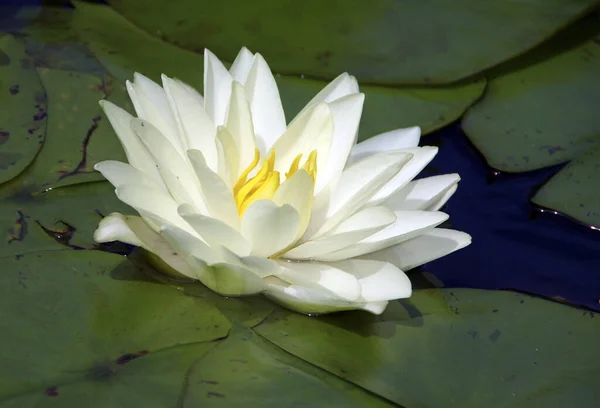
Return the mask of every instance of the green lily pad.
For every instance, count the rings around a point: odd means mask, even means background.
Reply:
[[[44,147],[30,168],[11,184],[20,190],[35,193],[61,186],[84,182],[104,180],[102,176],[93,170],[94,164],[105,159],[125,160],[125,156],[117,137],[98,105],[98,101],[107,95],[108,78],[103,78],[78,72],[39,68],[38,71],[48,97],[48,120],[46,141]]]
[[[76,30],[110,73],[123,81],[133,78],[133,71],[141,72],[160,83],[160,74],[165,73],[170,76],[179,78],[202,90],[203,56],[198,54],[183,50],[158,40],[134,26],[108,7],[78,2],[73,23]],[[480,97],[485,87],[485,80],[480,78],[454,85],[435,87],[423,87],[389,88],[373,86],[365,86],[360,88],[366,95],[366,102],[360,132],[363,139],[378,133],[398,128],[419,125],[426,134],[458,119],[470,105]],[[297,112],[320,90],[326,86],[327,82],[277,75],[277,81],[288,120],[292,119]]]
[[[359,132],[359,140],[363,140],[380,133],[404,127],[420,126],[423,134],[430,133],[460,118],[467,108],[482,95],[486,85],[484,77],[459,84],[434,87],[415,87],[387,88],[369,85],[360,86],[360,91],[364,93],[366,97]],[[276,78],[288,120],[294,117],[326,84],[322,81],[286,76],[278,76]]]
[[[132,360],[109,361],[101,363],[92,370],[80,373],[79,378],[67,383],[54,383],[50,386],[41,385],[33,387],[19,396],[0,400],[1,408],[43,408],[47,407],[76,408],[83,406],[92,408],[123,407],[163,408],[173,406],[180,398],[181,390],[191,365],[215,345],[215,342],[202,342],[159,351],[145,355],[132,354]]]
[[[79,36],[82,42],[96,57],[107,70],[121,81],[132,80],[134,72],[139,72],[161,84],[160,74],[164,73],[172,77],[176,77],[199,89],[203,86],[203,56],[198,54],[172,46],[149,35],[126,20],[107,6],[76,2],[76,8],[72,15],[71,24],[73,29]]]
[[[34,66],[25,53],[24,46],[11,35],[0,36],[0,107],[0,171],[0,183],[10,180],[25,170],[35,158],[43,144],[46,132],[46,118],[47,104],[46,95]]]
[[[94,248],[93,234],[102,216],[117,211],[131,213],[130,209],[116,198],[113,187],[107,182],[95,182],[61,188],[37,195],[30,195],[17,192],[11,196],[1,196],[8,191],[0,190],[0,228],[1,234],[0,257],[14,256],[19,257],[24,254],[39,251],[61,250],[68,248]]]
[[[65,8],[43,7],[22,7],[20,12],[13,19],[15,26],[10,32],[17,36],[24,43],[27,55],[32,58],[36,66],[39,67],[81,72],[100,76],[104,75],[104,69],[87,48],[80,44],[77,34],[71,27],[72,11]]]
[[[261,296],[235,297],[224,297],[217,294],[198,282],[194,281],[175,280],[156,270],[149,259],[143,251],[135,250],[127,257],[129,259],[149,272],[149,275],[158,281],[168,285],[188,295],[199,297],[214,305],[222,314],[232,322],[244,325],[251,328],[262,322],[273,310],[274,306],[271,302]]]
[[[591,146],[595,141],[600,139],[600,118],[592,107],[600,106],[600,16],[594,15],[569,29],[551,41],[522,58],[499,68],[492,74],[484,98],[469,109],[462,122],[462,126],[468,137],[485,157],[491,167],[508,172],[521,172],[542,168],[567,161]]]
[[[0,341],[0,398],[6,398],[34,390],[39,393],[58,384],[67,384],[91,378],[100,382],[118,374],[113,371],[130,360],[176,346],[213,340],[226,336],[230,327],[229,321],[214,307],[202,299],[185,295],[167,286],[148,279],[131,263],[121,256],[98,251],[76,251],[68,250],[30,253],[18,258],[3,258],[4,267],[0,276],[0,310],[4,310],[0,325],[3,335]],[[96,384],[92,387],[111,387],[108,385]]]
[[[394,405],[368,393],[349,383],[291,355],[258,336],[252,330],[240,325],[235,324],[228,338],[201,358],[190,370],[185,387],[183,408],[200,407],[236,407],[241,406],[280,407],[284,406],[303,407],[390,407]]]
[[[190,50],[200,50],[205,47],[231,61],[242,45],[263,54],[276,72],[331,78],[348,69],[364,82],[387,84],[420,84],[453,82],[472,75],[522,53],[545,40],[599,4],[597,0],[570,0],[493,1],[483,5],[477,0],[444,1],[378,0],[348,4],[340,1],[305,0],[301,3],[291,0],[277,2],[258,0],[232,5],[228,2],[205,3],[192,0],[173,0],[167,8],[161,3],[149,3],[143,0],[109,0],[110,5],[147,32]]]
[[[537,191],[532,201],[540,206],[554,210],[571,217],[587,225],[600,229],[600,142],[597,145],[578,156]]]
[[[318,318],[311,318],[288,312],[275,313],[254,329],[261,335],[290,353],[394,402],[406,407],[528,407],[532,406],[559,407],[569,406],[594,407],[599,374],[597,340],[600,335],[600,322],[594,314],[555,303],[514,293],[464,289],[416,290],[409,301],[393,302],[380,317],[354,313]]]

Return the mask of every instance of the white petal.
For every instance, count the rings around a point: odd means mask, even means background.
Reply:
[[[242,47],[240,51],[234,61],[229,71],[234,81],[238,81],[239,83],[244,84],[245,83],[254,60],[254,54],[245,47]]]
[[[166,191],[163,184],[159,184],[152,178],[145,173],[128,164],[116,161],[108,160],[106,161],[98,162],[94,167],[95,170],[100,172],[115,188],[127,184],[137,184]]]
[[[390,263],[371,260],[361,260],[353,259],[328,264],[347,272],[356,277],[361,286],[361,299],[368,302],[378,302],[411,297],[412,289],[411,281],[402,270]]]
[[[101,220],[97,229],[94,233],[94,240],[99,243],[106,242],[118,241],[133,245],[139,246],[161,258],[166,264],[181,274],[188,277],[195,277],[195,273],[191,269],[188,263],[182,257],[175,253],[173,247],[164,239],[149,227],[147,223],[140,217],[136,216],[127,216],[117,213],[112,213]]]
[[[356,277],[336,267],[322,263],[314,262],[293,262],[279,261],[278,263],[284,268],[277,277],[290,284],[316,289],[326,289],[342,299],[349,301],[355,301],[360,297],[361,291],[361,287]]]
[[[221,139],[229,155],[237,155],[234,160],[230,160],[230,164],[234,180],[237,180],[241,172],[247,168],[252,162],[254,158],[255,142],[254,126],[252,120],[252,114],[246,98],[244,89],[239,82],[232,82],[231,98],[226,122],[227,130],[231,137],[231,141]],[[223,133],[221,137],[225,137],[228,135]]]
[[[261,292],[267,289],[267,284],[262,278],[269,275],[270,272],[276,272],[281,269],[275,262],[264,258],[248,257],[239,257],[230,251],[222,247],[221,254],[223,261],[211,266],[214,271],[214,285],[211,289],[223,295],[228,296],[250,295]]]
[[[177,129],[176,123],[172,115],[167,97],[163,88],[153,81],[141,74],[135,72],[133,85],[127,89],[133,88],[135,92],[129,95],[131,99],[138,99],[134,105],[139,118],[146,120],[159,130],[180,153],[184,151]],[[137,111],[140,107],[141,111]]]
[[[180,202],[188,202],[196,206],[199,211],[206,212],[206,206],[200,192],[200,185],[189,165],[175,149],[173,146],[161,132],[148,122],[140,119],[132,119],[131,126],[133,130],[138,136],[152,156],[161,175],[172,195]]]
[[[341,249],[356,243],[369,236],[370,236],[396,221],[396,215],[390,210],[384,207],[372,207],[361,210],[342,222],[328,234],[318,239],[309,241],[302,244],[285,253],[284,258],[289,259],[308,260],[317,256],[327,254]]]
[[[401,149],[417,147],[420,139],[421,131],[420,127],[411,127],[409,128],[402,128],[379,134],[363,141],[354,146],[350,154],[348,165],[375,153]]]
[[[452,197],[457,190],[458,186],[459,185],[455,184],[443,193],[439,199],[431,203],[426,209],[429,211],[437,211],[442,208],[447,201]]]
[[[179,83],[163,75],[162,76],[163,84],[170,106],[171,111],[178,125],[184,150],[193,149],[200,150],[207,159],[207,164],[213,171],[217,171],[217,153],[215,141],[216,133],[216,128],[211,119],[197,99]]]
[[[289,205],[278,206],[270,200],[259,200],[250,205],[246,211],[241,222],[241,233],[248,240],[252,246],[252,255],[259,257],[268,257],[286,248],[296,239],[300,223],[300,217],[294,208]]]
[[[262,154],[265,155],[275,142],[286,130],[286,122],[277,85],[269,67],[263,57],[257,53],[254,57],[254,61],[248,75],[245,85],[247,97],[250,105],[256,138],[256,143]]]
[[[162,191],[157,189],[135,184],[120,185],[115,191],[118,198],[126,204],[132,207],[145,217],[145,213],[156,216],[189,232],[194,233],[190,226],[181,218],[177,212],[177,204],[171,196]]]
[[[266,283],[258,276],[252,272],[239,266],[221,262],[210,264],[200,257],[195,255],[189,255],[188,261],[192,267],[198,274],[197,278],[206,286],[210,289],[224,296],[239,296],[256,294],[268,288]]]
[[[424,210],[437,211],[441,206],[434,209],[430,208],[444,198],[446,202],[449,197],[445,197],[447,192],[453,188],[457,184],[460,179],[459,174],[447,174],[445,175],[433,176],[412,181],[402,189],[393,194],[381,204],[393,210]]]
[[[188,84],[176,78],[172,79],[177,82],[179,84],[191,94],[198,103],[202,106],[204,106],[204,99],[203,97],[195,88]]]
[[[471,243],[471,236],[463,232],[454,230],[439,228],[438,228],[419,236],[382,250],[364,255],[361,259],[371,259],[389,262],[406,271],[447,255],[451,253],[467,246]]]
[[[189,233],[184,230],[173,225],[166,225],[161,228],[160,234],[184,257],[195,256],[210,265],[222,261],[218,253],[197,237]]]
[[[208,212],[205,205],[201,200],[200,196],[193,197],[193,193],[198,191],[188,187],[180,182],[180,179],[169,168],[161,167],[160,172],[163,179],[168,187],[169,193],[178,204],[184,204],[184,203],[192,205],[196,211],[206,213]]]
[[[334,125],[332,138],[328,156],[324,168],[319,168],[317,183],[315,189],[315,194],[318,194],[328,184],[337,182],[345,166],[352,147],[355,145],[358,133],[358,129],[363,107],[364,99],[364,94],[360,93],[345,96],[329,104],[333,120]]]
[[[204,240],[207,243],[214,248],[221,246],[227,248],[238,256],[248,256],[251,251],[251,247],[247,240],[243,238],[239,232],[216,218],[208,217],[198,213],[194,213],[192,208],[187,205],[181,205],[178,209],[179,213]]]
[[[372,196],[366,204],[366,206],[373,206],[381,204],[383,202],[393,194],[405,186],[422,171],[425,167],[434,157],[437,154],[438,148],[431,146],[424,146],[426,147],[421,147],[406,149],[402,150],[404,151],[413,153],[413,158],[402,169],[402,171],[385,185],[376,193]]]
[[[307,110],[300,118],[293,123],[277,141],[273,147],[276,155],[275,169],[283,175],[289,170],[291,164],[298,155],[302,153],[301,166],[313,150],[317,150],[317,178],[316,183],[319,184],[320,174],[320,170],[325,168],[333,134],[333,120],[329,106],[325,103],[320,103]]]
[[[217,170],[216,172],[219,176],[225,183],[229,189],[233,191],[233,187],[235,182],[232,173],[230,159],[237,161],[237,156],[233,157],[231,153],[235,153],[228,150],[223,143],[223,134],[228,132],[224,126],[219,126],[217,135],[215,142],[218,157],[217,162]],[[231,140],[229,135],[229,139]]]
[[[353,245],[347,247],[341,250],[317,257],[315,259],[328,262],[341,260],[355,257],[379,250],[409,239],[429,231],[448,219],[448,215],[441,212],[417,211],[396,211],[397,220],[389,226]]]
[[[152,233],[157,235],[139,216],[125,216],[119,213],[112,213],[101,220],[93,236],[95,242],[102,243],[117,241],[141,247],[145,244],[143,242],[128,224],[130,223],[135,225],[136,229],[145,228],[148,234]]]
[[[221,255],[225,263],[236,265],[242,268],[250,271],[261,278],[263,278],[274,275],[280,275],[282,267],[276,262],[270,259],[252,256],[247,256],[241,257],[224,247],[221,247]]]
[[[227,224],[235,229],[239,228],[239,217],[232,190],[227,185],[218,174],[210,170],[207,165],[201,152],[197,150],[188,150],[187,154],[194,170],[200,183],[202,194],[207,207],[211,215]]]
[[[211,266],[214,272],[215,282],[215,286],[211,289],[224,296],[245,296],[259,293],[267,289],[267,284],[261,278],[251,271],[242,267],[235,265],[223,263],[219,263]]]
[[[131,128],[130,124],[133,117],[129,113],[110,102],[102,99],[99,103],[108,118],[119,139],[127,157],[128,162],[137,169],[151,177],[159,183],[163,184],[162,180],[156,167],[154,160],[141,142]]]
[[[311,176],[305,170],[300,169],[290,178],[280,185],[273,196],[272,201],[279,206],[286,204],[291,205],[298,213],[300,217],[300,226],[298,232],[298,239],[304,234],[310,220],[313,201],[314,182]]]
[[[266,295],[273,300],[290,309],[301,313],[310,314],[322,314],[347,310],[365,310],[375,314],[381,314],[387,305],[387,302],[372,302],[368,303],[347,301],[324,289],[310,288],[297,285],[291,285],[277,278],[271,277],[264,279],[269,282],[269,289]]]
[[[141,103],[141,96],[137,95],[136,89],[131,81],[127,80],[126,83],[126,89],[132,103],[137,116],[142,118],[147,116]]]
[[[326,198],[318,197],[323,200],[315,203],[311,220],[304,240],[320,238],[322,236],[358,210],[385,184],[397,174],[412,157],[410,153],[399,151],[393,151],[386,153],[380,153],[366,158],[345,169],[335,187]]]
[[[216,126],[224,125],[226,113],[231,93],[231,87],[232,77],[220,60],[211,52],[207,48],[204,51],[204,92],[205,110],[212,119]]]
[[[307,109],[312,106],[323,101],[329,103],[348,95],[358,93],[359,91],[356,79],[345,72],[341,74],[332,81],[324,88],[309,102],[306,105],[300,113],[295,117],[297,117]]]

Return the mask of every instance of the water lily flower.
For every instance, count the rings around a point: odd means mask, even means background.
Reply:
[[[356,144],[365,95],[359,91],[356,79],[345,72],[331,82],[287,125],[276,81],[263,57],[243,48],[229,70],[207,49],[204,55],[204,96],[182,81],[162,75],[162,87],[139,73],[126,85],[138,118],[107,101],[100,102],[123,147],[129,163],[102,161],[94,167],[115,187],[118,198],[138,212],[139,216],[112,213],[101,221],[94,235],[96,242],[120,241],[144,248],[160,264],[163,271],[195,279],[217,293],[230,297],[263,293],[288,308],[304,313],[325,313],[359,308],[380,315],[390,300],[411,297],[412,287],[405,271],[469,245],[469,234],[436,227],[449,217],[439,210],[456,190],[459,176],[451,174],[412,180],[436,155],[437,147],[418,147],[421,130],[417,127],[389,131]]]

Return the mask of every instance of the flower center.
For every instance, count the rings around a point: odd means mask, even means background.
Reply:
[[[249,206],[257,200],[272,199],[280,184],[280,173],[274,170],[275,158],[275,152],[272,148],[268,156],[264,161],[263,165],[253,178],[248,179],[248,175],[255,169],[260,160],[260,152],[256,148],[253,162],[244,170],[234,185],[233,192],[239,215],[241,217]],[[302,168],[315,180],[317,171],[317,151],[313,150],[309,155]],[[290,178],[297,172],[302,155],[301,153],[295,157],[290,166],[289,171],[285,173],[286,179]]]

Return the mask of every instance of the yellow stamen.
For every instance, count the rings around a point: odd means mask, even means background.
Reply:
[[[288,179],[293,176],[298,169],[300,160],[301,160],[302,154],[300,154],[296,156],[291,165],[289,171],[285,173],[286,179]]]
[[[260,153],[258,149],[255,149],[255,156],[253,161],[244,171],[240,176],[234,186],[233,191],[236,204],[240,217],[242,217],[247,208],[253,203],[259,200],[272,199],[280,184],[280,173],[274,170],[275,160],[275,151],[271,150],[263,165],[253,178],[247,180],[248,176],[256,167],[260,160]],[[302,168],[314,179],[316,178],[317,166],[317,151],[313,149]],[[290,165],[289,171],[285,174],[288,179],[294,175],[298,169],[302,154],[298,154]]]
[[[303,167],[313,179],[313,182],[316,178],[317,168],[317,150],[313,150],[310,154]]]
[[[249,195],[245,199],[238,208],[238,211],[241,217],[250,205],[256,201],[267,199],[271,199],[274,195],[280,184],[280,176],[279,172],[275,171],[270,173],[264,181]]]
[[[256,147],[255,149],[255,153],[253,161],[242,173],[239,177],[237,181],[234,186],[234,195],[238,196],[237,195],[239,191],[244,185],[246,183],[246,179],[248,175],[256,166],[260,160],[260,152]]]
[[[260,158],[260,153],[256,150],[255,155],[255,159],[251,165],[244,171],[236,183],[234,190],[234,197],[240,217],[251,203],[261,199],[271,199],[279,185],[279,173],[274,171],[275,153],[272,149],[269,156],[264,162],[263,166],[254,177],[246,181],[248,174],[256,167],[257,157]]]

